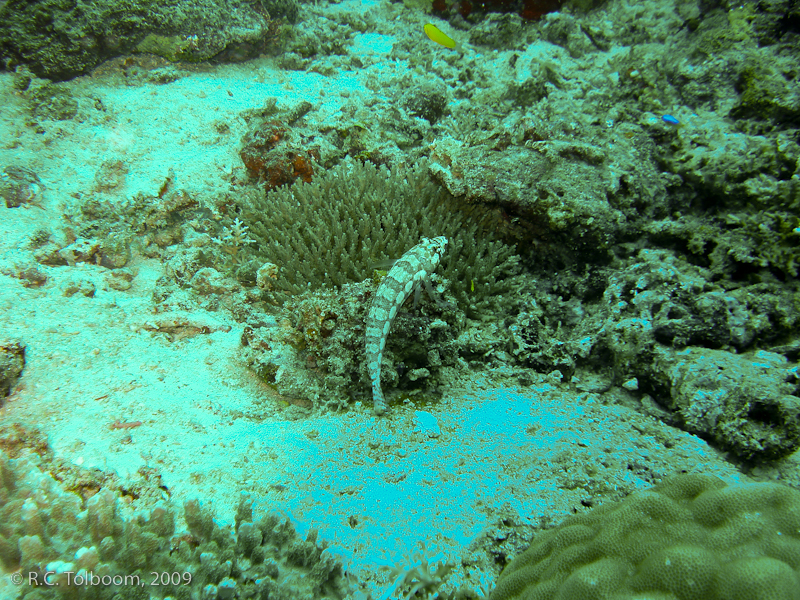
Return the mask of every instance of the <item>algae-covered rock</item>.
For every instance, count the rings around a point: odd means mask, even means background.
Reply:
[[[27,91],[26,96],[31,113],[38,119],[59,120],[67,120],[73,118],[78,112],[78,102],[69,89],[50,83],[45,83],[37,86],[33,86]]]
[[[769,55],[759,55],[750,60],[741,73],[739,83],[741,94],[738,104],[734,107],[731,114],[737,118],[774,119],[797,123],[800,119],[800,95],[792,81],[788,79],[785,69],[781,69],[781,62],[775,64]]]
[[[257,10],[256,4],[240,3],[233,0],[205,0],[182,4],[178,10],[171,5],[144,0],[121,4],[112,0],[101,0],[97,2],[69,2],[62,0],[45,0],[31,3],[0,2],[0,61],[8,67],[27,65],[35,75],[55,80],[65,80],[88,72],[107,59],[133,52],[141,45],[140,51],[152,52],[170,60],[199,61],[214,57],[221,61],[244,60],[262,53],[266,44],[277,32],[268,12]]]
[[[25,364],[25,346],[20,340],[0,340],[0,406],[2,406],[4,398],[9,395],[21,374]]]
[[[800,401],[796,388],[796,373],[784,356],[761,350],[750,355],[738,355],[723,351],[700,348],[688,348],[678,352],[665,351],[659,353],[654,363],[657,378],[666,385],[669,395],[659,396],[655,399],[674,412],[677,421],[687,431],[700,435],[743,459],[772,458],[788,455],[800,447]]]

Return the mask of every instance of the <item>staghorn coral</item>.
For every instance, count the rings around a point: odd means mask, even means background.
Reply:
[[[438,305],[426,301],[406,315],[401,306],[383,356],[382,385],[403,389],[402,399],[417,395],[426,402],[447,379],[449,371],[463,363],[459,355],[468,348],[457,336],[469,325],[468,318],[515,311],[521,279],[518,273],[518,260],[511,247],[493,239],[477,217],[457,209],[448,193],[431,181],[423,164],[412,169],[389,169],[349,162],[317,177],[310,184],[301,183],[244,198],[240,217],[255,243],[241,248],[242,261],[236,272],[241,279],[258,283],[262,298],[275,307],[276,315],[268,320],[258,314],[248,321],[243,338],[245,359],[264,380],[295,405],[340,409],[369,389],[364,360],[364,325],[366,314],[384,273],[375,270],[375,265],[401,256],[426,236],[448,237],[448,249],[431,283],[449,304]],[[245,273],[248,265],[256,266],[257,273]]]
[[[299,183],[264,193],[252,192],[242,200],[241,219],[256,243],[240,251],[256,259],[259,264],[271,263],[279,266],[277,278],[264,297],[274,304],[280,304],[292,295],[326,286],[336,286],[363,281],[372,276],[375,265],[398,258],[423,237],[445,236],[451,241],[439,271],[463,310],[469,314],[485,310],[515,287],[514,275],[518,274],[518,260],[511,247],[492,239],[475,213],[469,214],[456,207],[448,193],[429,179],[424,164],[408,169],[396,167],[391,169],[349,161],[317,176],[312,183]]]

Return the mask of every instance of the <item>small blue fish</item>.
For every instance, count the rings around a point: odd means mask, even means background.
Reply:
[[[679,120],[673,116],[668,114],[666,114],[662,116],[662,121],[663,121],[668,124],[673,125],[679,125]]]

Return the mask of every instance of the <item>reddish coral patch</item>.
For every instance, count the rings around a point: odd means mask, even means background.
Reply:
[[[299,178],[309,183],[313,176],[313,160],[319,161],[319,151],[299,149],[292,141],[289,128],[285,124],[275,121],[268,121],[259,124],[244,137],[240,156],[250,177],[265,183],[268,189],[292,183]]]
[[[292,162],[294,171],[294,178],[300,178],[307,183],[311,182],[313,174],[313,170],[311,162],[305,157],[300,154],[296,154]]]
[[[478,12],[498,12],[502,13],[515,12],[528,20],[537,20],[547,13],[558,10],[563,3],[563,0],[472,0],[433,0],[433,12],[443,17],[457,13],[466,18],[474,10]]]

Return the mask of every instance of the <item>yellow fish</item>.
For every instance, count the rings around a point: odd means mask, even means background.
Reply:
[[[457,45],[456,41],[451,38],[434,25],[429,23],[424,26],[424,30],[429,39],[449,49],[456,49]]]

